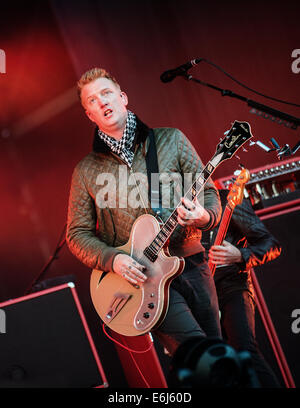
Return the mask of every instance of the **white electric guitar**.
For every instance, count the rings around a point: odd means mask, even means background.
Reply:
[[[91,274],[90,289],[92,301],[97,312],[104,323],[114,331],[125,336],[135,336],[145,334],[160,324],[167,313],[169,301],[169,287],[172,280],[181,273],[184,267],[184,259],[169,254],[167,245],[170,237],[178,224],[177,212],[178,205],[165,223],[160,223],[154,216],[147,214],[138,217],[134,223],[127,243],[119,248],[146,267],[147,280],[139,286],[134,286],[122,277],[112,271],[106,272],[94,269]],[[252,137],[250,125],[246,122],[235,121],[230,130],[218,145],[214,155],[185,195],[191,201],[195,200],[209,178],[220,163],[232,157],[240,147]]]

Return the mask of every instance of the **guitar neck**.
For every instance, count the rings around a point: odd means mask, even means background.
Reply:
[[[225,237],[228,230],[229,225],[233,211],[233,209],[227,204],[223,213],[222,219],[220,223],[218,231],[214,242],[213,245],[221,245]],[[214,275],[216,267],[216,265],[210,262],[209,261],[209,266],[213,275]]]
[[[221,245],[223,241],[225,238],[229,225],[233,211],[230,207],[229,205],[226,205],[218,231],[214,244],[215,245]]]

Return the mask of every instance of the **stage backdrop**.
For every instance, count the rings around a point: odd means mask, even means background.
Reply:
[[[16,5],[6,2],[1,5],[0,22],[1,73],[0,78],[0,97],[1,243],[1,270],[0,301],[21,296],[39,273],[60,240],[66,220],[67,205],[71,174],[75,165],[91,148],[93,126],[86,117],[78,101],[75,89],[76,80],[87,69],[94,66],[104,67],[116,76],[122,88],[129,95],[129,108],[150,126],[168,126],[180,128],[191,140],[204,162],[208,161],[214,153],[216,145],[234,120],[250,121],[254,138],[268,144],[272,136],[282,145],[287,143],[294,147],[299,137],[299,130],[293,130],[251,113],[245,102],[225,96],[213,89],[179,78],[167,84],[160,82],[160,73],[196,58],[204,58],[217,65],[247,86],[272,97],[300,104],[300,62],[296,61],[300,54],[299,3],[292,1],[213,2],[165,0],[161,1],[52,1],[27,1]],[[123,384],[123,375],[118,376],[118,360],[112,361],[111,353],[100,353],[109,350],[110,344],[102,333],[89,299],[89,270],[78,262],[64,246],[42,278],[49,278],[72,273],[76,276],[79,294],[85,310],[97,336],[99,351],[106,366],[112,367],[109,380],[116,384]],[[299,117],[299,107],[280,103],[256,94],[238,84],[211,64],[203,62],[189,71],[193,77],[295,116]],[[242,162],[248,169],[276,161],[275,153],[267,153],[255,146],[239,155]],[[215,174],[215,178],[231,174],[238,166],[239,161],[235,158],[222,164]]]

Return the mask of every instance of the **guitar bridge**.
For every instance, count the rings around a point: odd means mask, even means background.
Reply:
[[[106,314],[105,315],[105,321],[106,323],[110,323],[122,309],[132,296],[133,295],[129,294],[116,293],[110,305]]]

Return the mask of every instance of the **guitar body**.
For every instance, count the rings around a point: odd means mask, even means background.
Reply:
[[[153,215],[146,214],[139,217],[133,225],[130,236],[129,241],[124,245],[118,248],[120,249],[146,267],[147,280],[138,287],[135,287],[122,277],[113,272],[106,273],[102,271],[94,269],[91,274],[90,289],[92,301],[97,312],[103,322],[113,330],[120,334],[127,336],[135,336],[144,334],[159,325],[162,321],[167,313],[169,301],[169,286],[172,280],[183,271],[184,265],[184,259],[174,256],[170,256],[166,249],[158,253],[157,259],[153,262],[146,257],[143,252],[147,246],[151,243],[160,230],[161,227],[157,219]]]

